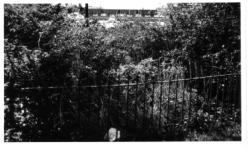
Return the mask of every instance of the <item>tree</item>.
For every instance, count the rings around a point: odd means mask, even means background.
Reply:
[[[176,48],[180,49],[181,52],[186,51],[187,53],[185,58],[190,60],[196,62],[200,63],[203,68],[204,66],[204,73],[211,72],[216,72],[218,71],[224,73],[235,72],[240,70],[239,61],[240,63],[240,4],[238,3],[182,3],[178,4],[168,4],[168,7],[163,9],[163,14],[171,24],[169,34],[170,39],[180,44]],[[200,67],[196,66],[194,69],[198,74]],[[214,69],[214,67],[218,67],[218,69]]]

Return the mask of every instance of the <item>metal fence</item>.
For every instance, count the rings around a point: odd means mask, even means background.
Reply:
[[[179,76],[174,76],[164,80],[162,75],[158,75],[150,77],[146,76],[143,81],[139,75],[135,78],[127,77],[126,82],[122,82],[119,75],[116,82],[108,81],[108,84],[82,86],[76,87],[34,87],[15,89],[15,93],[16,101],[32,102],[26,105],[36,118],[36,126],[41,130],[50,128],[50,133],[45,133],[45,138],[37,133],[36,141],[68,141],[72,140],[85,141],[102,141],[109,128],[113,127],[121,131],[121,136],[120,140],[127,141],[133,140],[140,141],[146,140],[150,141],[169,140],[183,140],[191,132],[196,130],[200,132],[207,133],[215,132],[214,125],[225,117],[231,122],[236,122],[240,125],[240,108],[241,104],[240,87],[240,74],[228,74],[188,78],[183,78]],[[79,133],[78,139],[70,139],[69,133],[73,131]],[[14,93],[13,89],[10,93]],[[6,95],[10,95],[6,91]]]

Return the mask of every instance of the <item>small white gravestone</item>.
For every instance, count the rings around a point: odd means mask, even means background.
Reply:
[[[121,134],[119,129],[118,131],[116,128],[111,127],[105,135],[104,138],[104,140],[107,140],[111,142],[118,141],[116,140],[120,139]]]

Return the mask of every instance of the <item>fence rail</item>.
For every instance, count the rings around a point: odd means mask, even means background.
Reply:
[[[182,79],[177,79],[169,80],[159,81],[147,80],[146,82],[140,83],[128,83],[114,84],[108,85],[110,84],[98,85],[89,85],[79,86],[63,87],[52,86],[44,87],[39,87],[41,86],[35,87],[22,87],[18,89],[23,90],[32,90],[37,89],[35,90],[46,89],[59,89],[80,88],[90,88],[107,87],[114,87],[125,86],[144,85],[150,83],[166,83],[170,82],[185,81],[193,80],[206,79],[211,78],[222,77],[229,76],[240,75],[240,73],[234,73],[230,74],[226,74],[218,75],[208,76],[198,77]]]

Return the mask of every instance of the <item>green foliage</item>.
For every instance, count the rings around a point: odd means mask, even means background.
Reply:
[[[170,39],[180,43],[178,47],[182,52],[185,51],[188,53],[186,57],[194,61],[200,62],[204,68],[204,72],[207,73],[211,68],[211,72],[223,72],[227,73],[241,70],[240,69],[240,64],[237,59],[240,59],[240,3],[203,3],[205,4],[197,3],[182,3],[178,4],[168,4],[167,8],[163,9],[162,14],[166,16],[167,20],[171,23],[170,30]],[[220,69],[213,69],[213,67],[217,67]]]
[[[146,125],[147,131],[152,130],[150,125],[161,126],[162,130],[156,132],[163,140],[175,136],[183,135],[182,140],[186,137],[187,127],[191,127],[188,137],[206,140],[213,135],[207,133],[210,127],[214,130],[221,129],[216,134],[222,134],[223,138],[228,137],[236,138],[240,136],[239,130],[239,111],[235,111],[237,115],[233,120],[233,114],[226,113],[227,116],[213,115],[214,110],[207,111],[205,105],[209,103],[199,87],[195,88],[187,81],[173,82],[168,80],[173,80],[187,78],[190,70],[195,75],[201,70],[206,75],[217,73],[228,73],[240,71],[240,5],[236,3],[203,3],[205,4],[169,4],[167,8],[162,8],[161,12],[164,16],[165,26],[145,21],[140,19],[132,22],[121,22],[112,28],[106,28],[95,20],[89,20],[88,28],[84,19],[76,20],[68,16],[68,13],[79,10],[76,6],[64,7],[60,5],[38,4],[4,4],[4,72],[5,94],[5,141],[14,141],[84,140],[95,138],[100,140],[106,127],[106,117],[111,118],[111,124],[124,127],[127,113],[127,107],[129,107],[130,128],[134,125],[135,111],[137,105],[137,127],[141,129],[143,122],[143,117],[150,122]],[[99,88],[95,89],[87,88],[78,89],[78,86],[91,85],[115,84],[118,83],[128,83],[133,85],[128,86],[122,86],[120,91],[117,87],[111,88]],[[24,91],[20,92],[19,88],[30,87],[44,87],[55,86],[69,88],[48,91],[44,89]],[[109,97],[112,105],[110,115],[107,106]],[[100,132],[99,137],[94,137],[96,132]],[[118,104],[116,99],[118,94],[120,99]],[[223,107],[218,109],[223,112]],[[161,80],[165,82],[154,82]],[[229,132],[223,133],[226,129]],[[142,84],[137,86],[137,82]],[[173,129],[170,125],[175,125]]]

